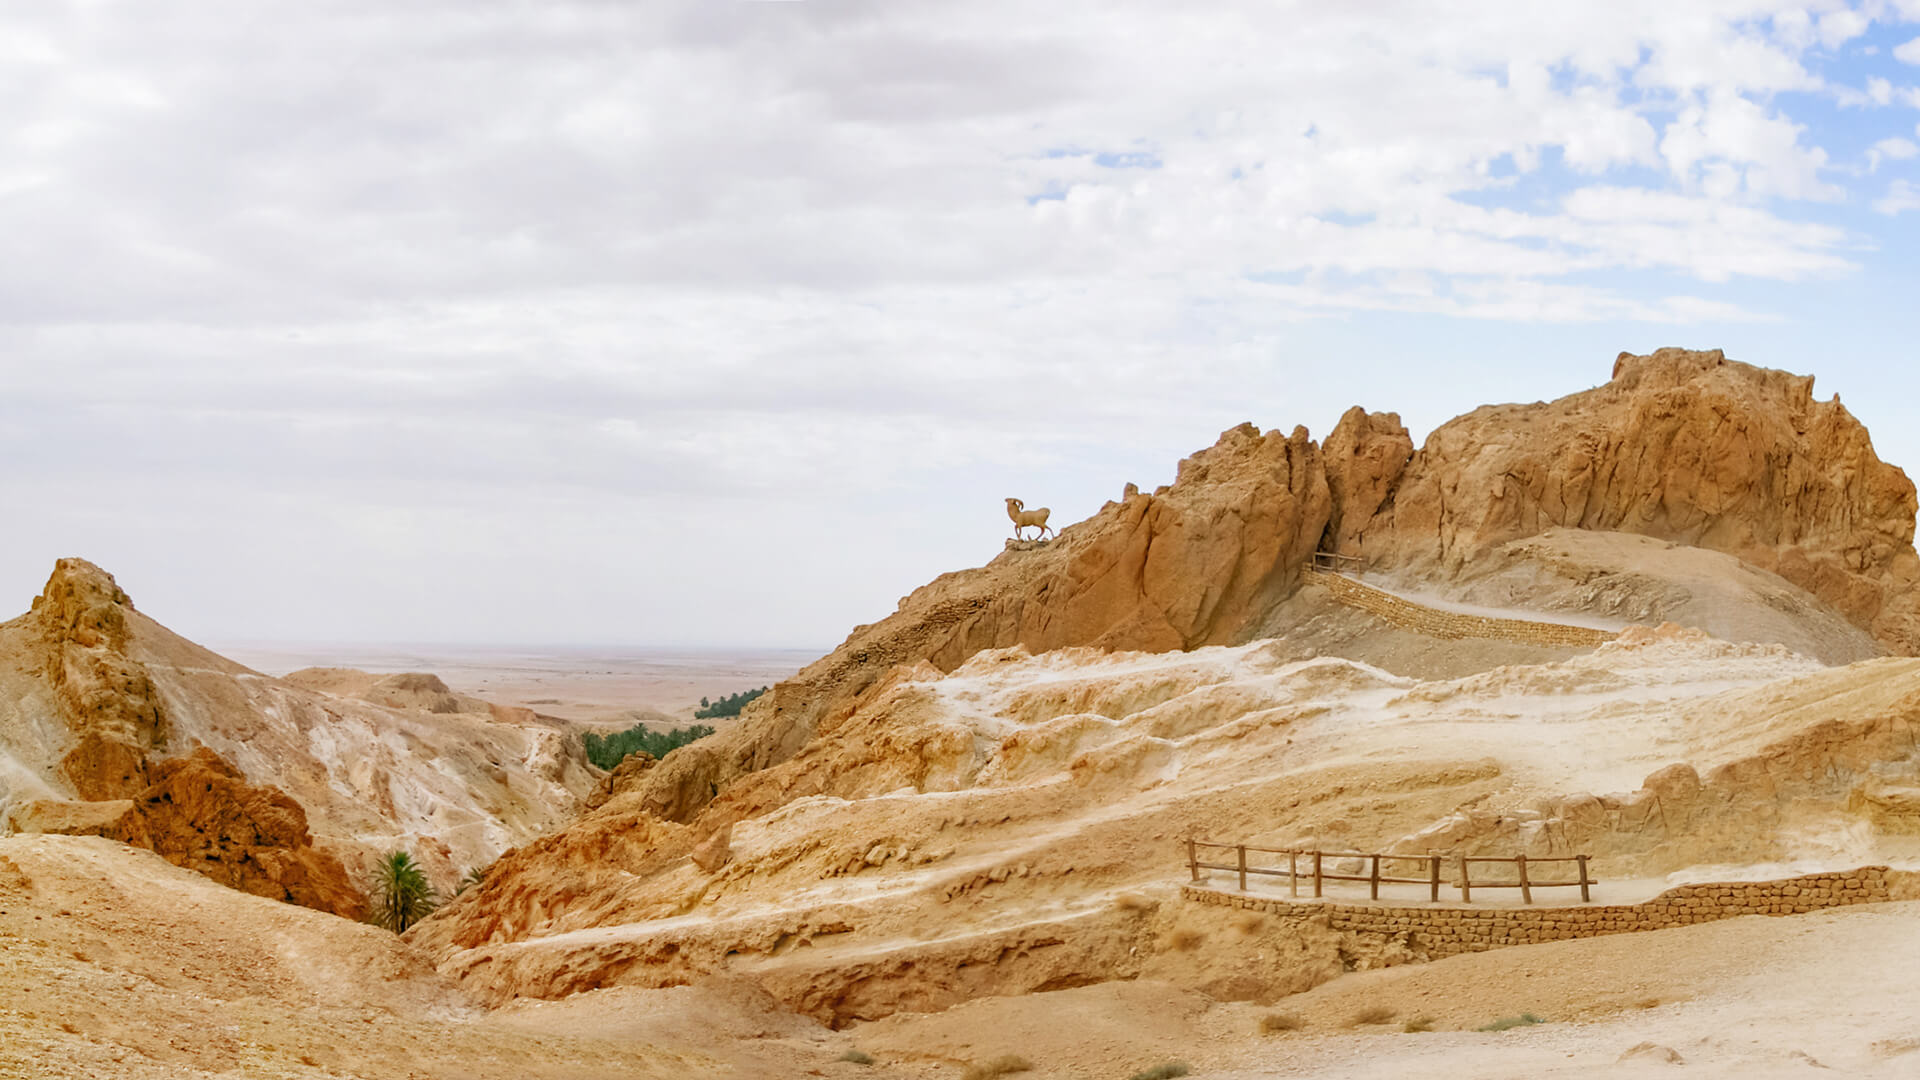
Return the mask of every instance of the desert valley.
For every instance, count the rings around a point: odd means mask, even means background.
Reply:
[[[1396,414],[1353,408],[1322,438],[1261,416],[1180,462],[1175,482],[1148,492],[1127,483],[1094,515],[927,582],[822,656],[462,660],[455,671],[358,670],[349,656],[215,652],[175,634],[81,551],[57,564],[26,612],[0,624],[0,1077],[866,1077],[881,1078],[1496,1077],[1920,1075],[1920,577],[1914,485],[1811,376],[1752,367],[1715,351],[1663,350],[1596,363],[1596,386],[1546,403],[1484,405],[1415,442]],[[678,749],[594,765],[587,742],[638,721],[657,731],[694,722],[695,697],[771,687]],[[399,934],[367,921],[377,868],[397,851],[416,863],[441,903]]]

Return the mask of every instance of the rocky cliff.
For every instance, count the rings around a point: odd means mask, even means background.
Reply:
[[[389,850],[409,849],[441,885],[451,887],[462,874],[568,819],[597,780],[571,728],[523,710],[501,710],[449,693],[432,675],[368,678],[386,704],[326,693],[261,675],[176,636],[140,612],[108,573],[81,559],[61,559],[29,613],[0,625],[0,830],[102,835],[142,846],[236,888],[342,914],[359,913],[352,875]]]
[[[1901,470],[1876,458],[1866,429],[1837,402],[1814,400],[1811,379],[1728,361],[1722,353],[1664,349],[1647,356],[1620,355],[1607,385],[1551,402],[1484,407],[1441,426],[1418,452],[1396,414],[1350,409],[1321,446],[1300,427],[1287,434],[1243,424],[1180,464],[1174,483],[1148,494],[1134,488],[1044,546],[1016,544],[984,567],[941,576],[902,600],[895,614],[857,628],[840,647],[754,704],[740,727],[673,756],[648,774],[643,797],[649,813],[688,822],[732,779],[787,759],[899,665],[924,661],[950,671],[981,650],[1019,645],[1035,652],[1075,645],[1153,651],[1232,643],[1284,631],[1288,618],[1275,619],[1316,550],[1361,556],[1375,569],[1436,586],[1490,572],[1515,557],[1503,544],[1562,528],[1633,534],[1729,554],[1784,581],[1773,591],[1804,592],[1809,618],[1825,618],[1829,608],[1896,654],[1920,651],[1920,559],[1913,548],[1916,490]],[[1670,590],[1672,614],[1685,616],[1685,590]],[[1627,588],[1626,576],[1596,570],[1589,575]]]
[[[1913,547],[1917,494],[1903,471],[1877,458],[1867,431],[1837,400],[1815,400],[1813,379],[1728,361],[1722,353],[1664,349],[1648,356],[1620,355],[1606,385],[1545,404],[1486,406],[1441,426],[1401,467],[1394,465],[1404,432],[1368,430],[1351,439],[1376,467],[1364,471],[1381,501],[1350,508],[1332,548],[1386,568],[1402,568],[1429,579],[1461,573],[1500,545],[1557,527],[1639,534],[1730,554],[1806,589],[1903,656],[1920,650],[1920,606],[1912,587],[1920,577],[1920,559]]]

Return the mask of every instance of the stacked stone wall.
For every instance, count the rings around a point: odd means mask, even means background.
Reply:
[[[1748,915],[1784,915],[1891,899],[1887,867],[1871,867],[1773,881],[1682,885],[1643,903],[1624,905],[1589,904],[1572,907],[1527,907],[1451,905],[1396,906],[1388,904],[1303,901],[1218,890],[1204,885],[1185,885],[1182,895],[1191,902],[1264,912],[1286,919],[1324,918],[1332,929],[1365,934],[1408,937],[1411,945],[1434,958],[1516,945],[1670,928]]]
[[[1337,602],[1375,616],[1398,627],[1445,640],[1469,638],[1486,639],[1551,647],[1593,648],[1616,639],[1616,632],[1586,627],[1538,621],[1490,617],[1446,611],[1422,605],[1336,573],[1320,570],[1307,570],[1307,578],[1326,587]]]

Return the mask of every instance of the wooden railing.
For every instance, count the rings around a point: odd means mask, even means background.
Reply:
[[[1328,552],[1314,552],[1312,565],[1314,569],[1338,573],[1362,573],[1365,569],[1365,562],[1362,558]]]
[[[1524,904],[1532,904],[1534,888],[1580,887],[1582,903],[1591,903],[1591,886],[1598,882],[1590,875],[1587,855],[1553,858],[1453,856],[1323,852],[1318,850],[1274,849],[1191,840],[1186,841],[1188,863],[1193,882],[1202,881],[1201,870],[1221,870],[1237,873],[1239,890],[1247,891],[1249,875],[1287,878],[1290,895],[1298,897],[1302,877],[1311,881],[1313,897],[1323,897],[1325,881],[1369,882],[1371,899],[1378,900],[1381,884],[1415,884],[1428,886],[1430,903],[1440,900],[1443,864],[1451,863],[1456,874],[1446,884],[1459,889],[1461,901],[1471,903],[1473,889],[1520,888]],[[1531,878],[1530,865],[1575,863],[1578,877],[1570,881],[1542,881]],[[1472,881],[1471,869],[1474,864],[1503,864],[1515,866],[1515,881]],[[1328,863],[1358,859],[1369,868],[1367,874],[1346,874],[1329,871]],[[1382,873],[1382,866],[1416,864],[1425,873],[1418,877],[1396,877]],[[1286,855],[1287,866],[1261,867],[1250,862],[1249,855]],[[1202,861],[1202,849],[1232,851],[1233,863]]]

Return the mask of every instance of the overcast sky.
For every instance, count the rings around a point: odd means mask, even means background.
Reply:
[[[1551,398],[1605,381],[1615,353],[1682,344],[1815,376],[1869,424],[1884,458],[1920,467],[1920,0],[1800,5],[1742,0],[1611,0],[1605,3],[1140,3],[847,0],[66,3],[8,4],[0,31],[0,585],[22,611],[59,555],[80,554],[114,571],[142,609],[199,640],[828,646],[937,573],[983,563],[1000,550],[1009,494],[1073,522],[1242,421],[1323,435],[1349,404],[1399,411],[1417,436],[1481,402]]]

